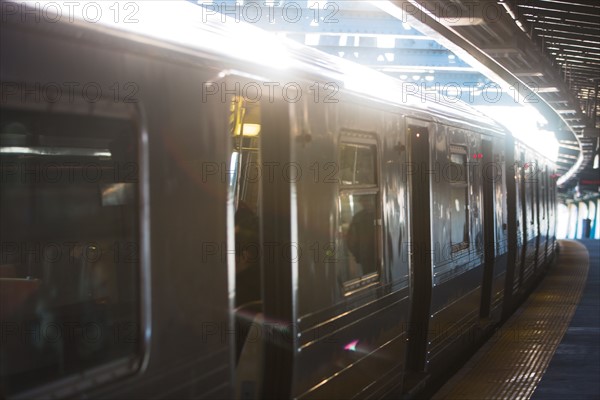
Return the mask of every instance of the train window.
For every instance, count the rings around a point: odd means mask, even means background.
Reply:
[[[452,252],[456,252],[465,249],[469,247],[469,215],[468,211],[469,205],[467,158],[467,151],[465,147],[452,145],[450,147],[450,166],[449,170],[450,184],[450,224]]]
[[[542,179],[540,183],[540,194],[542,211],[541,216],[542,214],[542,220],[546,220],[547,206],[547,174],[545,170],[541,175]]]
[[[135,127],[129,116],[103,116],[97,109],[94,115],[52,111],[39,105],[7,107],[4,103],[0,109],[0,211],[2,247],[0,251],[0,319],[2,334],[0,346],[0,384],[9,395],[65,378],[80,379],[93,368],[111,362],[113,377],[136,368],[140,350],[139,299],[138,138]]]
[[[338,247],[342,251],[338,252],[340,266],[339,275],[347,294],[377,281],[379,276],[379,242],[381,234],[381,229],[379,205],[380,198],[376,168],[377,149],[375,142],[372,138],[361,135],[360,139],[356,138],[357,143],[343,141],[340,146],[340,164],[341,184],[339,196],[339,229],[341,241]],[[344,139],[353,140],[352,136]]]
[[[260,205],[260,182],[261,178],[260,157],[260,103],[250,102],[239,96],[235,96],[232,100],[230,106],[230,129],[233,142],[233,149],[231,161],[232,176],[231,187],[234,196],[235,212],[236,280],[236,306],[251,302],[260,300],[260,268],[258,236]]]
[[[529,222],[529,227],[531,236],[529,238],[535,237],[536,235],[533,225],[535,225],[537,212],[536,213],[537,204],[536,199],[537,179],[536,175],[538,166],[536,161],[532,161],[527,164],[526,170],[526,187],[530,194],[527,200],[527,207]]]
[[[230,106],[230,129],[233,140],[233,151],[231,161],[231,177],[230,184],[233,190],[236,210],[240,208],[247,208],[254,213],[258,214],[259,196],[259,185],[262,172],[260,161],[260,154],[259,150],[260,142],[260,104],[248,102],[239,96],[232,98]]]
[[[549,198],[550,188],[550,180],[547,167],[545,167],[544,176],[543,186],[544,190],[544,202],[545,200],[544,209],[544,216],[550,218],[549,212],[550,202]]]
[[[230,102],[230,133],[232,140],[232,152],[230,166],[231,171],[230,188],[233,196],[235,209],[234,220],[235,229],[234,233],[236,270],[235,280],[236,334],[236,361],[240,362],[254,318],[262,311],[260,260],[259,221],[261,209],[260,185],[262,176],[260,150],[261,128],[261,112],[260,103],[248,101],[240,96],[235,96]],[[247,358],[244,363],[249,362]]]
[[[341,181],[342,185],[376,185],[375,158],[374,146],[370,145],[344,143],[341,145],[340,158],[340,163]]]

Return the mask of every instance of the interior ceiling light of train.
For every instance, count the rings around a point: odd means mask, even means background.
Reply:
[[[593,0],[576,2],[572,11],[560,1],[424,1],[341,1],[285,0],[260,2],[239,0],[200,1],[195,1],[208,13],[221,13],[238,22],[246,22],[336,56],[365,65],[401,80],[408,92],[418,92],[447,101],[464,101],[502,123],[518,137],[535,148],[544,147],[543,151],[558,164],[558,182],[566,191],[575,189],[580,174],[591,167],[594,155],[598,153],[597,126],[600,122],[597,116],[600,106],[597,99],[600,56],[598,26],[591,23],[600,8]],[[584,34],[578,37],[578,26]]]

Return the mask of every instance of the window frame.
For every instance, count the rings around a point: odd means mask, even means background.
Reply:
[[[382,264],[382,248],[383,220],[381,202],[381,191],[380,151],[380,147],[376,133],[356,130],[342,129],[339,138],[337,149],[337,158],[340,168],[341,164],[342,145],[347,144],[372,146],[374,151],[374,172],[375,184],[357,184],[343,185],[341,181],[341,176],[338,182],[339,186],[337,192],[337,219],[338,231],[341,227],[340,223],[342,212],[342,206],[341,201],[342,195],[375,195],[375,208],[376,244],[375,248],[376,260],[376,271],[358,277],[345,280],[342,284],[343,294],[345,298],[365,289],[376,285],[380,283],[383,275]],[[343,239],[337,238],[338,242]]]
[[[138,242],[138,261],[135,266],[137,273],[134,280],[137,285],[139,306],[135,315],[137,346],[133,353],[103,362],[48,381],[36,384],[31,388],[11,393],[8,397],[18,399],[45,397],[67,397],[103,387],[107,384],[124,379],[132,379],[145,371],[149,362],[149,350],[151,346],[151,283],[151,255],[150,248],[151,230],[149,199],[150,195],[148,133],[145,109],[142,101],[117,103],[108,98],[102,98],[97,101],[93,110],[89,109],[89,103],[80,98],[66,100],[62,98],[52,104],[52,112],[81,117],[104,117],[128,121],[132,126],[131,133],[137,145],[137,157],[134,161],[138,163],[136,193],[136,234],[134,239]],[[30,112],[48,112],[47,103],[28,100],[16,101],[10,96],[2,101],[1,107]]]
[[[261,202],[261,184],[262,180],[261,173],[261,136],[257,135],[245,136],[242,134],[236,134],[234,130],[229,132],[234,143],[231,149],[231,155],[229,167],[235,168],[235,175],[230,177],[230,185],[232,185],[232,194],[234,201],[234,212],[238,209],[239,201],[244,199],[249,190],[254,190],[256,194],[256,201],[251,208],[256,214],[260,213],[258,209]],[[246,116],[246,110],[253,108],[258,108],[259,116],[261,116],[262,105],[261,101],[249,101],[243,96],[237,95],[232,97],[231,102],[242,101],[244,112],[239,121],[242,125]],[[250,167],[255,164],[257,176],[253,182],[248,177],[251,171]],[[232,165],[231,160],[235,152],[237,155],[235,165]],[[247,141],[251,147],[245,147]],[[251,158],[247,161],[244,155]],[[257,184],[254,188],[250,189],[253,184]],[[229,114],[236,110],[230,109]],[[252,145],[257,145],[253,148]]]
[[[464,188],[465,192],[465,225],[466,229],[463,233],[463,241],[456,243],[452,243],[452,214],[451,212],[450,229],[450,235],[451,253],[453,254],[458,253],[464,250],[468,250],[470,246],[469,239],[470,241],[470,217],[469,213],[470,207],[470,197],[469,190],[471,183],[470,175],[468,165],[469,164],[468,149],[466,145],[449,144],[448,154],[449,156],[448,161],[452,164],[457,164],[452,161],[452,154],[460,155],[464,157],[464,180],[459,181],[453,180],[449,180],[449,189],[458,188]]]

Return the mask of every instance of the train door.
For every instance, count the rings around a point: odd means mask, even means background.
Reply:
[[[541,239],[542,241],[540,247],[542,264],[546,264],[547,260],[548,242],[548,233],[549,229],[548,216],[548,189],[549,191],[548,182],[548,169],[547,165],[544,165],[544,169],[541,174],[541,194],[540,203],[542,208],[541,213]]]
[[[410,182],[410,206],[412,211],[410,261],[412,277],[410,326],[407,359],[407,372],[412,373],[425,372],[427,344],[427,337],[430,312],[432,275],[431,268],[431,249],[430,194],[431,190],[429,170],[430,162],[429,131],[427,127],[409,124],[407,131],[410,151],[409,156],[411,170],[409,174]]]
[[[229,161],[229,181],[233,210],[234,253],[235,257],[234,268],[230,268],[233,284],[233,309],[234,343],[232,347],[234,356],[233,363],[235,371],[235,398],[257,398],[261,392],[263,343],[259,338],[261,316],[263,315],[263,303],[261,273],[260,223],[262,215],[262,200],[261,193],[262,177],[261,170],[262,158],[261,145],[263,134],[262,116],[263,112],[260,102],[252,102],[241,96],[234,96],[230,100],[229,127],[232,144],[231,157]]]
[[[235,269],[234,300],[235,352],[235,399],[279,398],[289,397],[294,338],[292,308],[292,273],[289,260],[295,257],[291,240],[290,203],[290,184],[283,168],[289,164],[290,137],[288,104],[279,98],[274,101],[254,101],[235,95],[230,102],[230,129],[233,142],[232,154],[229,166],[230,190],[234,211]]]
[[[536,245],[537,241],[536,212],[536,180],[537,162],[533,157],[530,150],[527,151],[523,160],[523,173],[524,179],[523,183],[524,191],[524,227],[526,239],[524,243],[525,248],[524,253],[521,284],[523,285],[530,280],[535,272],[536,264]]]
[[[483,213],[484,235],[484,266],[480,314],[481,318],[489,318],[491,301],[494,271],[495,243],[495,237],[494,233],[495,229],[494,208],[494,177],[483,175]],[[483,171],[487,170],[486,166],[493,162],[492,142],[488,140],[482,140],[482,150],[484,163],[483,167]]]
[[[541,220],[540,207],[541,203],[540,196],[540,165],[536,159],[531,167],[532,171],[532,205],[532,211],[533,233],[535,237],[535,244],[533,265],[534,273],[538,273],[539,261],[539,253],[541,234]]]
[[[523,263],[526,246],[526,221],[524,181],[524,164],[525,156],[520,147],[516,145],[513,137],[507,135],[505,144],[506,164],[505,172],[506,176],[507,220],[507,235],[509,240],[508,245],[507,265],[502,315],[506,319],[514,308],[517,299],[515,295],[521,287],[523,271]]]
[[[527,207],[525,175],[525,153],[521,150],[519,161],[515,167],[518,168],[518,184],[517,182],[518,198],[517,203],[519,206],[518,224],[520,227],[521,238],[518,258],[516,264],[517,264],[518,276],[515,276],[515,279],[518,279],[518,288],[519,290],[523,288],[524,278],[524,272],[526,265],[527,244],[529,239],[527,220]]]
[[[265,346],[264,353],[263,398],[289,398],[292,379],[292,366],[297,335],[295,321],[293,281],[295,275],[292,260],[298,259],[298,254],[294,254],[292,224],[291,220],[292,198],[290,179],[283,169],[289,164],[291,143],[289,112],[289,102],[280,99],[272,103],[264,103],[264,115],[270,116],[263,121],[264,132],[261,144],[262,160],[265,169],[269,166],[280,166],[281,170],[273,175],[264,175],[261,193],[263,198],[261,228],[261,238],[265,252],[262,262],[262,274],[264,310],[265,321],[262,326]]]

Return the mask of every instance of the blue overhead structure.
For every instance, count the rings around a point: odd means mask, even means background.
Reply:
[[[344,58],[379,70],[396,78],[428,88],[443,91],[449,96],[458,96],[464,92],[464,100],[478,101],[482,88],[491,85],[490,80],[463,61],[445,47],[416,30],[407,23],[399,23],[398,19],[365,2],[351,1],[332,2],[311,0],[307,1],[284,0],[276,1],[252,1],[219,0],[215,1],[195,1],[208,14],[220,13],[241,22],[251,23],[263,29],[272,31],[330,54]],[[474,96],[469,99],[467,93]]]

